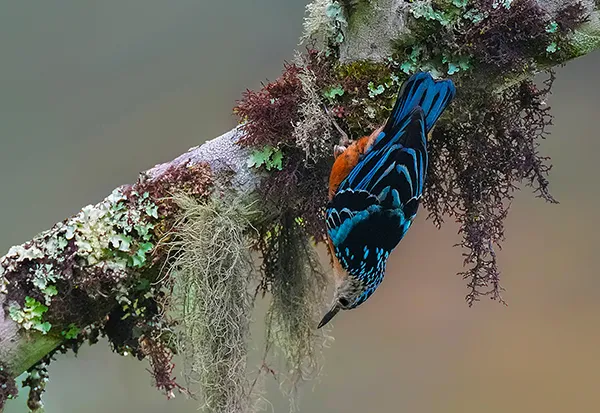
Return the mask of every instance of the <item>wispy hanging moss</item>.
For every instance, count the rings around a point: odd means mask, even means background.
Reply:
[[[302,381],[313,379],[319,370],[322,346],[326,341],[323,331],[314,329],[327,301],[326,295],[328,282],[326,275],[322,268],[315,250],[301,224],[288,214],[282,220],[273,230],[267,242],[269,247],[262,269],[266,279],[270,280],[268,288],[272,296],[271,302],[267,315],[267,345],[273,345],[286,360],[286,382],[281,383],[293,398],[294,392]]]
[[[189,391],[197,391],[207,412],[236,413],[249,411],[251,400],[246,372],[246,360],[252,301],[250,290],[252,270],[249,240],[246,233],[253,210],[235,198],[213,199],[203,204],[186,195],[178,194],[173,197],[181,212],[173,230],[173,240],[168,244],[173,258],[167,282],[171,285],[172,294],[168,302],[170,311],[180,327],[176,347],[184,360],[184,369]]]

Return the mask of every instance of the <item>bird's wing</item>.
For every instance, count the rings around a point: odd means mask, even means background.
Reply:
[[[426,140],[423,110],[416,106],[401,122],[397,122],[395,127],[381,133],[375,142],[342,183],[326,209],[328,233],[336,250],[336,255],[360,260],[365,256],[378,259],[378,255],[389,254],[402,238],[408,229],[417,210],[423,187],[427,166]],[[374,251],[364,250],[372,247]]]

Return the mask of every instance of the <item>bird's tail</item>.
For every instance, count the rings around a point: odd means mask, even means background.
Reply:
[[[420,72],[411,76],[402,86],[391,114],[383,131],[396,128],[398,123],[402,122],[411,112],[416,106],[420,106],[423,111],[425,120],[425,130],[427,134],[448,105],[455,96],[456,90],[451,80],[434,80],[430,74],[426,72]]]

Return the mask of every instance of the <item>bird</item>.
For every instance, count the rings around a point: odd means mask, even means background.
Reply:
[[[457,91],[451,79],[434,80],[429,72],[417,72],[408,78],[402,85],[391,113],[385,124],[371,133],[351,143],[346,135],[334,149],[334,162],[330,173],[328,201],[325,210],[327,242],[332,258],[335,287],[333,303],[317,327],[322,328],[341,310],[354,309],[366,301],[375,291],[382,282],[390,254],[406,234],[415,218],[423,192],[428,166],[427,137],[438,119],[454,98]]]

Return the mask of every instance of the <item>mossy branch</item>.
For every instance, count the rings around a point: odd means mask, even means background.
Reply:
[[[311,50],[286,68],[282,77],[257,92],[248,92],[235,108],[243,122],[239,127],[139,176],[138,182],[118,188],[109,197],[9,251],[0,261],[0,298],[4,311],[0,321],[0,408],[15,389],[13,379],[56,351],[76,350],[85,341],[96,342],[99,334],[107,335],[116,352],[149,359],[157,386],[170,395],[183,388],[173,379],[171,357],[181,351],[188,362],[186,380],[199,386],[209,411],[242,411],[250,409],[255,380],[246,380],[245,351],[252,298],[248,291],[252,282],[249,245],[262,254],[257,290],[274,295],[268,316],[268,346],[277,346],[286,359],[293,387],[318,372],[316,360],[323,337],[316,335],[310,324],[324,298],[325,279],[309,245],[323,240],[322,210],[325,203],[332,149],[338,137],[331,114],[353,138],[368,132],[385,120],[401,80],[416,70],[428,70],[440,77],[453,76],[460,96],[431,136],[432,157],[424,204],[436,224],[451,215],[461,223],[470,304],[486,293],[500,299],[499,271],[493,247],[503,239],[503,221],[513,189],[522,182],[531,184],[541,197],[553,202],[545,175],[550,168],[537,149],[551,119],[542,99],[551,90],[537,87],[530,81],[536,74],[600,48],[600,14],[596,1],[472,0],[316,0],[308,6],[305,39],[314,39],[325,54]],[[28,384],[45,377],[45,363],[32,370]],[[30,407],[35,411],[41,400],[34,391]],[[247,208],[260,198],[258,215]],[[260,372],[272,372],[265,359]],[[224,289],[220,279],[232,287]]]

